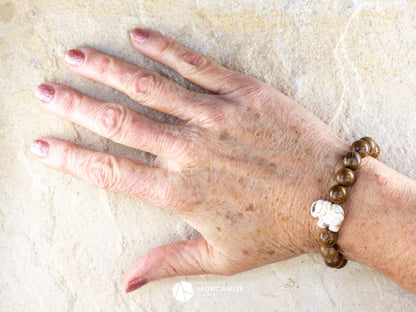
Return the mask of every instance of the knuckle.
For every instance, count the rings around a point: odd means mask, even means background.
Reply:
[[[114,156],[109,155],[105,155],[98,153],[96,153],[89,157],[85,165],[85,169],[88,180],[92,182],[96,186],[100,188],[112,189],[116,186],[117,182],[117,175],[118,169],[117,161]]]
[[[137,71],[132,77],[129,83],[128,89],[133,98],[140,101],[141,100],[150,101],[156,96],[160,89],[161,81],[161,77],[154,73],[149,72],[145,72]]]
[[[243,95],[248,96],[255,98],[262,97],[265,93],[265,88],[263,83],[257,80],[253,79],[245,85],[245,86],[241,91]]]
[[[158,178],[154,181],[154,176],[147,180],[153,180],[155,183],[142,183],[139,185],[135,185],[135,197],[151,202],[163,207],[173,210],[179,209],[181,206],[181,201],[179,197],[177,192],[177,188],[169,183],[162,183]],[[146,181],[145,176],[142,180]]]
[[[166,164],[170,170],[175,171],[181,171],[180,163],[189,165],[195,162],[195,158],[196,159],[200,157],[201,148],[201,130],[195,127],[187,126],[183,126],[171,132],[165,131],[160,137],[160,141],[157,143],[162,146],[168,146],[172,152],[172,157],[177,161],[172,161],[172,162],[168,160]],[[177,133],[173,132],[177,130]]]
[[[204,69],[209,66],[211,62],[205,57],[197,53],[189,51],[186,51],[180,58],[181,61],[179,62],[178,67],[178,71],[187,75],[191,75]]]
[[[231,120],[235,120],[238,116],[240,112],[237,106],[230,103],[225,104],[213,106],[207,109],[204,113],[204,124],[208,127],[214,129],[220,130],[229,127],[229,123]]]
[[[174,211],[183,215],[192,215],[195,210],[204,202],[205,196],[203,192],[194,182],[194,178],[180,174],[171,176],[165,190],[163,199],[167,207]]]
[[[81,101],[83,96],[75,92],[74,92],[69,91],[62,99],[62,103],[63,113],[66,117],[70,118],[78,105]]]
[[[235,82],[237,85],[238,83],[241,85],[239,87],[234,89],[232,93],[228,95],[231,97],[241,98],[240,97],[252,100],[256,100],[256,102],[260,101],[264,96],[266,94],[266,90],[265,85],[264,83],[254,78],[250,77],[243,77],[242,82]]]
[[[124,135],[125,124],[128,119],[128,109],[122,106],[115,104],[108,104],[97,114],[98,118],[98,128],[104,136],[113,140],[118,141],[122,139]]]
[[[172,140],[174,143],[173,149],[175,152],[176,157],[180,158],[181,160],[186,161],[193,159],[195,155],[194,156],[195,151],[194,147],[196,142],[198,142],[199,136],[198,134],[191,130],[186,131],[184,127],[184,132],[181,136],[177,136]]]
[[[166,38],[161,39],[161,41],[156,48],[156,54],[158,57],[163,59],[164,58],[168,56],[171,52],[172,51],[175,44],[175,41],[165,37]]]
[[[72,144],[68,144],[63,147],[63,148],[60,155],[61,163],[60,167],[64,172],[69,173],[73,172],[72,165],[74,163],[72,157],[73,159],[73,154],[74,150]]]
[[[160,205],[169,209],[177,212],[182,211],[187,201],[186,195],[183,191],[179,185],[183,185],[182,180],[178,175],[176,178],[173,177],[177,175],[170,175],[167,179],[166,183],[163,183],[163,185],[159,184],[157,188],[152,187],[152,188],[148,190],[149,196],[152,200]],[[180,189],[180,193],[178,192]]]
[[[169,183],[165,186],[163,194],[161,195],[161,199],[163,202],[165,206],[170,207],[174,209],[178,208],[182,205],[180,199],[179,200],[177,196],[175,196],[176,192],[174,190],[175,187],[170,183]]]
[[[97,55],[92,63],[93,74],[99,77],[104,76],[108,71],[109,67],[111,63],[111,59],[109,56],[105,55]]]
[[[173,264],[166,260],[162,262],[159,268],[162,272],[163,270],[163,275],[168,278],[176,277],[181,275],[180,273]]]
[[[272,93],[266,84],[258,81],[246,86],[240,90],[240,97],[245,99],[251,103],[250,107],[255,111],[261,114],[268,113],[267,111],[270,107],[270,103],[272,103],[276,100],[272,97]]]

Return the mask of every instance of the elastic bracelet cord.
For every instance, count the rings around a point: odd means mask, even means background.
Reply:
[[[318,226],[324,229],[320,235],[320,241],[321,243],[320,252],[324,259],[325,264],[329,267],[339,269],[343,268],[347,264],[348,260],[340,253],[337,243],[339,229],[344,219],[344,209],[339,205],[345,202],[347,198],[347,188],[353,185],[356,179],[353,171],[358,170],[361,166],[361,159],[369,155],[377,159],[380,153],[380,148],[372,138],[368,137],[363,137],[351,145],[351,151],[346,153],[343,160],[344,168],[339,169],[336,173],[336,180],[338,184],[331,187],[329,191],[329,200],[319,200],[314,202],[311,207],[311,213],[314,218],[319,218],[318,222]]]

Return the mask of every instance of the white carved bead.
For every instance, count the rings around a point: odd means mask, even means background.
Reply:
[[[331,201],[322,200],[318,200],[313,203],[311,207],[311,213],[314,218],[319,218],[318,222],[318,226],[322,228],[327,228],[331,231],[338,232],[341,225],[344,219],[344,213],[343,209],[340,205],[329,202]]]

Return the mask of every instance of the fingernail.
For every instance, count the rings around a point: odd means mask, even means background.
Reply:
[[[47,157],[48,155],[49,150],[49,146],[48,142],[41,140],[36,140],[31,143],[30,151],[36,156],[43,159]]]
[[[76,66],[80,66],[84,63],[85,59],[85,56],[83,52],[79,50],[74,49],[67,51],[67,53],[65,55],[65,61],[71,65]]]
[[[51,86],[46,84],[42,84],[38,86],[35,92],[35,96],[42,101],[47,102],[51,102],[54,97],[55,93],[55,89]]]
[[[150,34],[148,31],[141,29],[134,29],[131,33],[131,38],[141,43],[145,42],[148,38],[149,38]]]
[[[143,286],[148,283],[148,281],[147,279],[143,277],[139,277],[129,282],[126,289],[126,293],[132,292],[133,291]]]

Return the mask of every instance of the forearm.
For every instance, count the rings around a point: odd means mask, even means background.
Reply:
[[[360,262],[376,270],[411,292],[416,293],[416,181],[402,175],[378,161],[367,157],[358,173],[356,182],[350,191],[350,196],[345,206],[345,219],[340,231],[338,240],[342,253],[349,259]]]

